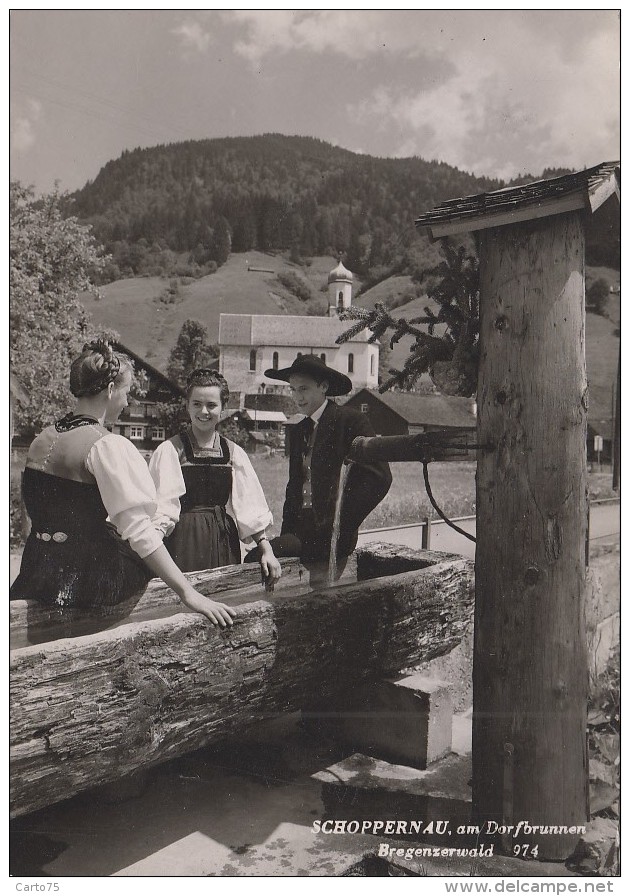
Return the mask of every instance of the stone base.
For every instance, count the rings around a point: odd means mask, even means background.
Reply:
[[[429,679],[419,673],[401,679],[377,682],[351,690],[336,698],[334,702],[320,703],[318,707],[303,712],[304,724],[319,734],[325,734],[336,739],[351,749],[384,760],[418,769],[426,769],[428,765],[449,754],[451,750],[452,726],[452,706],[447,686],[442,682]]]
[[[403,839],[407,836],[429,843],[442,842],[454,845],[458,842],[457,826],[469,824],[471,812],[471,794],[470,781],[472,768],[470,756],[451,755],[424,771],[387,763],[361,754],[355,754],[312,776],[322,784],[323,817],[334,819],[355,819],[361,821],[394,821],[395,827],[388,835]],[[396,824],[402,821],[423,821],[421,836],[413,829]],[[379,826],[373,833],[384,836],[388,830]],[[446,830],[437,822],[449,822]],[[468,835],[465,840],[469,846],[471,839]]]

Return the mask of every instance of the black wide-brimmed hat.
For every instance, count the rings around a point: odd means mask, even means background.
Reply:
[[[290,376],[294,374],[300,374],[314,377],[318,380],[326,380],[328,384],[327,396],[334,396],[347,395],[352,389],[352,382],[346,375],[326,365],[320,357],[315,355],[299,355],[288,368],[265,370],[264,374],[267,378],[289,382]]]

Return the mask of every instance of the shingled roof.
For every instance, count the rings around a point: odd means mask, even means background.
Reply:
[[[308,346],[314,348],[339,348],[335,339],[350,328],[350,322],[341,320],[337,317],[282,315],[262,315],[221,313],[219,321],[219,345],[254,346]],[[351,339],[350,342],[366,342],[370,336],[369,332],[363,331]]]
[[[178,396],[185,396],[185,390],[145,359],[118,340],[113,340],[111,344],[115,351],[127,355],[134,363],[135,367],[144,370],[161,388]]]
[[[613,161],[603,163],[580,172],[489,192],[447,201],[417,218],[415,222],[417,229],[427,229],[433,239],[457,233],[472,231],[509,224],[586,208],[593,214],[612,194],[620,195],[620,162]]]
[[[387,406],[404,420],[408,425],[466,428],[476,427],[476,417],[473,411],[473,400],[469,398],[439,394],[427,394],[411,392],[387,392],[383,393],[363,389],[351,396],[354,400],[353,404],[361,400],[361,396],[366,393]]]

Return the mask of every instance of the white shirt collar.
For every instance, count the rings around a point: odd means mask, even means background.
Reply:
[[[310,415],[309,415],[313,421],[316,426],[323,413],[326,408],[328,403],[328,399],[326,399],[320,407]]]

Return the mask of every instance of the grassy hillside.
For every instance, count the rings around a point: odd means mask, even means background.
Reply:
[[[171,305],[160,299],[169,286],[169,281],[156,277],[121,280],[101,288],[102,299],[86,298],[85,303],[97,322],[118,331],[123,342],[160,369],[165,369],[169,353],[175,342],[182,324],[188,318],[198,319],[206,325],[211,343],[218,340],[219,313],[304,314],[306,305],[278,281],[276,274],[292,272],[311,288],[312,307],[318,307],[323,315],[327,306],[327,276],[337,261],[331,256],[314,258],[307,268],[289,262],[286,255],[251,252],[233,255],[215,274],[180,285],[178,294]],[[591,419],[604,420],[611,417],[613,383],[615,382],[620,338],[614,334],[618,326],[620,298],[618,294],[611,294],[606,307],[607,317],[586,313],[586,347]],[[411,301],[398,305],[407,296],[417,294],[417,287],[408,276],[395,276],[385,280],[360,295],[357,304],[371,309],[377,301],[395,305],[394,316],[411,318],[423,315],[425,306],[436,307],[425,295],[417,296]],[[601,277],[611,285],[619,285],[619,272],[608,268],[586,268],[587,285]],[[401,369],[412,341],[409,337],[395,345],[390,357],[391,366]],[[361,281],[355,280],[355,293]]]
[[[130,278],[102,286],[100,299],[85,295],[84,303],[98,324],[117,330],[123,342],[160,369],[165,369],[168,357],[184,321],[191,318],[200,320],[207,328],[210,342],[218,341],[219,313],[301,314],[305,312],[304,304],[277,280],[276,273],[293,272],[311,286],[314,303],[319,303],[321,315],[327,312],[327,276],[337,261],[331,256],[313,258],[311,265],[302,267],[289,262],[285,255],[250,252],[233,255],[215,274],[181,285],[175,302],[168,304],[159,299],[169,288],[169,279],[154,277]],[[427,304],[435,310],[437,306],[425,296],[416,297],[411,302],[404,302],[404,297],[417,294],[417,287],[409,276],[397,276],[388,278],[360,295],[355,304],[372,309],[377,301],[396,306],[395,315],[410,317],[422,315]],[[391,357],[394,366],[403,365],[410,339],[396,345]],[[361,282],[355,278],[355,293]]]
[[[303,314],[306,306],[277,280],[276,273],[292,272],[311,287],[312,303],[323,315],[327,307],[327,293],[320,291],[336,261],[333,257],[316,257],[308,268],[296,266],[282,256],[256,252],[232,254],[228,261],[214,274],[189,282],[180,282],[177,295],[172,303],[160,300],[172,281],[156,277],[124,279],[101,287],[102,298],[96,300],[89,296],[84,297],[85,305],[97,323],[117,330],[123,342],[160,369],[165,369],[169,354],[186,319],[199,319],[207,328],[209,340],[216,343],[218,337],[219,317],[220,313]]]
[[[413,281],[411,276],[405,275],[398,275],[389,277],[357,296],[355,303],[363,307],[372,309],[377,302],[386,303],[390,308],[402,306],[417,297],[418,287]],[[352,293],[356,296],[356,290]]]
[[[589,420],[595,424],[599,421],[612,419],[613,385],[616,381],[619,355],[619,336],[614,335],[617,329],[615,324],[609,320],[595,314],[587,313],[586,318],[586,361],[589,390]]]

